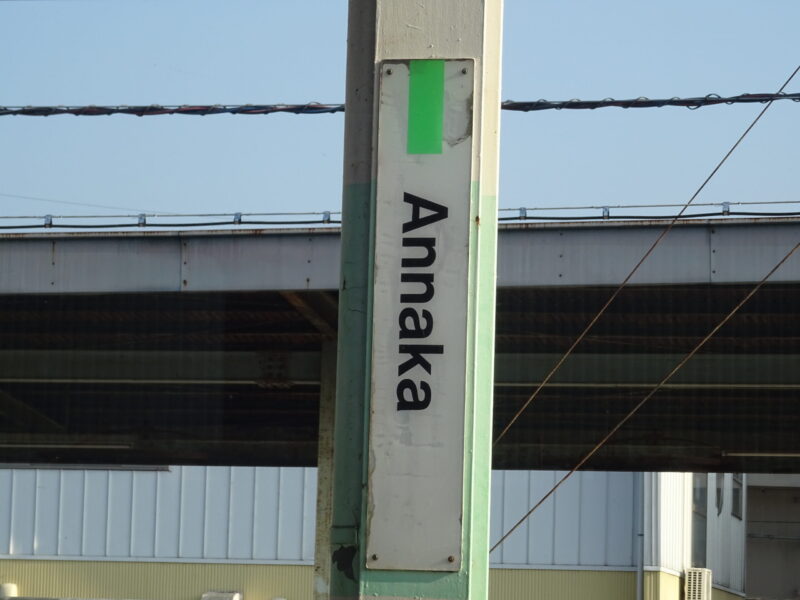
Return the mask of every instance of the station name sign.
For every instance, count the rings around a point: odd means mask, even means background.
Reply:
[[[367,568],[393,570],[459,571],[461,558],[464,452],[464,399],[466,380],[466,337],[470,195],[472,191],[473,134],[472,130],[473,60],[414,60],[383,63],[378,98],[378,123],[375,242],[374,246],[371,399],[368,495]]]

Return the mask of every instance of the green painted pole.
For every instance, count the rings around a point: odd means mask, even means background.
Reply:
[[[318,582],[317,596],[333,598],[483,600],[488,597],[489,498],[491,467],[491,446],[500,68],[501,0],[442,0],[420,3],[403,0],[350,0],[345,133],[342,249],[336,393],[330,480],[333,488],[328,541],[329,582]],[[445,480],[458,483],[436,495],[414,496],[415,485],[428,490],[439,469],[445,467]],[[454,310],[435,309],[455,296]],[[399,274],[395,285],[385,277],[388,272]],[[442,433],[441,444],[424,442]],[[442,411],[454,407],[450,421]],[[326,560],[326,552],[318,552],[318,562]]]

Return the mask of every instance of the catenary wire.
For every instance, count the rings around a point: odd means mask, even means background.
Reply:
[[[29,200],[52,203],[59,204],[90,207],[95,208],[103,208],[115,210],[134,210],[141,211],[144,209],[131,207],[114,206],[81,202],[60,200],[26,195],[4,193],[0,192],[0,197],[19,199]]]
[[[669,373],[646,395],[566,474],[532,507],[491,547],[490,552],[494,551],[550,497],[555,493],[557,489],[599,451],[606,443],[621,428],[709,341],[759,290],[766,282],[800,247],[800,241],[780,259],[780,260],[717,325],[713,327],[691,351],[683,357]]]
[[[0,116],[49,116],[62,115],[85,116],[105,116],[123,114],[136,116],[187,115],[204,116],[222,114],[245,115],[263,115],[280,113],[297,114],[327,114],[344,112],[344,104],[324,104],[312,102],[304,104],[215,105],[146,105],[130,106],[126,105],[106,106],[87,105],[83,106],[24,106],[0,107]]]
[[[299,115],[316,114],[330,114],[344,112],[344,104],[327,104],[311,102],[304,104],[187,105],[112,105],[102,106],[94,105],[72,106],[0,106],[0,116],[51,116],[62,115],[85,116],[107,116],[121,114],[137,116],[182,115],[209,116],[221,114],[244,115],[265,115],[283,113]],[[534,101],[519,101],[507,100],[501,103],[501,108],[508,111],[523,112],[550,110],[591,110],[608,107],[629,108],[657,108],[669,106],[684,107],[694,110],[705,106],[759,103],[764,104],[780,100],[800,101],[800,93],[785,93],[781,92],[772,94],[766,93],[743,94],[725,97],[715,94],[697,97],[656,99],[644,97],[620,100],[609,98],[598,100],[586,100],[574,99],[563,101],[551,101],[542,99]]]
[[[744,103],[766,103],[785,99],[800,103],[800,94],[796,93],[787,94],[782,91],[774,94],[742,94],[737,96],[723,97],[716,94],[711,94],[701,97],[658,99],[650,99],[645,97],[623,100],[608,98],[601,100],[584,100],[576,99],[564,101],[550,101],[546,100],[528,101],[504,101],[501,106],[505,110],[527,112],[545,110],[580,110],[612,107],[625,108],[657,108],[669,106],[685,107],[694,110],[702,107],[723,104],[729,105]]]
[[[514,424],[535,399],[588,333],[593,327],[664,238],[672,229],[685,212],[740,144],[772,105],[772,102],[768,102],[749,125],[692,195],[677,215],[675,215],[601,308],[547,374],[494,440],[493,447],[503,438]],[[781,94],[786,87],[800,70],[800,65],[798,65],[776,93]]]

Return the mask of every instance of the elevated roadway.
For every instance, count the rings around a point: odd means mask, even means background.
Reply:
[[[0,236],[0,455],[6,463],[49,462],[243,464],[307,465],[315,463],[321,344],[335,337],[339,267],[338,229],[307,230],[97,233]],[[788,219],[685,221],[674,228],[548,386],[495,449],[496,468],[570,468],[697,343],[800,238],[800,221]],[[586,468],[800,472],[800,259],[792,258],[726,327],[596,455]],[[485,425],[499,431],[661,232],[664,222],[511,224],[500,229],[494,423]]]

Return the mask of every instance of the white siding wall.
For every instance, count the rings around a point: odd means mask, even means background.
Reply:
[[[0,557],[76,558],[118,560],[152,560],[294,562],[313,561],[316,490],[316,469],[231,467],[173,467],[168,471],[38,470],[0,470]],[[494,566],[633,569],[635,563],[635,475],[631,473],[580,472],[570,479],[490,557]],[[686,565],[689,536],[691,474],[666,473],[645,475],[645,565],[682,571]],[[717,516],[713,474],[709,479],[709,508],[708,555],[715,583],[739,591],[743,586],[745,523],[731,516],[731,476],[725,476],[723,511]],[[495,471],[492,480],[491,538],[493,543],[554,485],[564,473],[548,471]]]
[[[656,521],[656,525],[658,529],[659,547],[658,562],[652,565],[678,572],[682,572],[687,564],[690,546],[691,518],[691,497],[692,475],[683,473],[659,473],[652,475],[658,478],[658,515]]]
[[[167,471],[39,470],[0,470],[0,557],[79,558],[99,560],[150,560],[296,562],[313,561],[316,490],[315,468],[173,467]],[[634,474],[585,472],[577,474],[548,501],[491,556],[494,565],[556,567],[632,568],[634,564]],[[494,541],[535,503],[563,473],[545,472],[496,471],[493,475],[492,537]]]
[[[691,503],[692,473],[646,473],[645,479],[645,564],[647,568],[664,569],[681,573],[691,564]],[[744,592],[744,582],[746,538],[745,522],[731,515],[732,501],[732,476],[709,474],[708,479],[707,512],[707,566],[712,570],[714,584],[739,592]],[[723,482],[723,503],[719,515],[716,502],[716,477],[721,477]],[[746,504],[746,493],[742,500]]]
[[[737,591],[744,591],[746,529],[744,520],[735,517],[731,514],[732,504],[732,474],[710,474],[709,480],[708,533],[707,541],[708,567],[712,570],[714,583]],[[721,509],[718,513],[715,490],[717,477],[723,479],[723,499]],[[743,493],[743,510],[742,515],[746,515],[746,494]],[[742,490],[746,489],[746,481]]]
[[[309,562],[313,560],[316,484],[316,469],[231,467],[173,467],[168,471],[35,470],[0,470],[0,557],[47,557],[122,560],[190,560],[282,562]]]
[[[634,473],[580,472],[571,478],[501,545],[490,557],[493,566],[514,565],[545,567],[591,567],[632,568],[634,564]],[[494,471],[492,481],[491,539],[492,545],[507,531],[563,476],[563,472],[541,471]]]
[[[659,504],[660,497],[658,492],[660,481],[657,473],[643,473],[643,493],[644,499],[643,503],[644,513],[644,535],[643,564],[647,567],[652,567],[660,564],[660,537],[658,529],[659,517]]]

